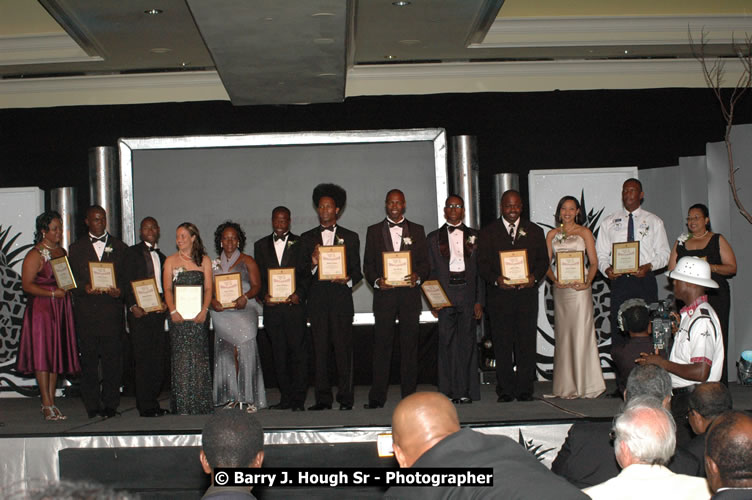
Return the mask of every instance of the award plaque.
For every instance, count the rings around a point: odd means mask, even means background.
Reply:
[[[527,249],[506,251],[499,251],[501,273],[505,278],[504,283],[508,285],[513,285],[524,284],[528,282],[528,277],[529,271],[527,259]]]
[[[137,303],[138,307],[142,308],[147,313],[155,311],[160,311],[162,308],[162,304],[155,279],[153,278],[149,278],[144,280],[132,281],[131,284]]]
[[[411,253],[408,249],[407,251],[389,252],[383,252],[383,259],[384,279],[387,284],[395,287],[406,286],[411,286],[408,277],[412,272],[411,259]]]
[[[343,279],[347,277],[346,254],[346,249],[345,245],[337,245],[333,246],[319,246],[318,271],[318,280],[324,280]]]
[[[451,307],[452,305],[438,280],[429,280],[420,285],[432,309],[437,310],[446,307]]]
[[[639,261],[640,245],[639,241],[614,243],[612,247],[612,272],[615,274],[625,274],[637,272],[639,267]]]
[[[71,270],[68,260],[66,256],[63,256],[50,261],[51,265],[58,287],[66,291],[71,289],[76,288],[76,283]]]
[[[114,264],[110,262],[89,262],[90,280],[90,285],[92,289],[106,289],[117,288],[115,274]]]
[[[236,301],[243,293],[240,273],[231,273],[229,274],[218,275],[214,277],[215,292],[215,296],[218,302],[220,302],[223,308],[230,308],[235,307]]]
[[[270,302],[280,303],[286,301],[290,295],[294,293],[296,288],[295,277],[295,268],[268,269],[268,292],[270,296]]]
[[[584,260],[584,251],[568,251],[566,252],[556,252],[556,272],[558,282],[562,284],[581,283],[585,283]]]
[[[181,315],[184,320],[192,320],[202,311],[202,298],[203,286],[199,285],[175,285],[175,301],[176,311]]]

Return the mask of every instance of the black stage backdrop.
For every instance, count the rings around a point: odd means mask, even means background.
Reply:
[[[477,136],[481,181],[481,207],[484,224],[493,216],[490,176],[500,172],[519,172],[523,194],[527,191],[527,172],[532,169],[576,168],[636,165],[645,168],[677,165],[679,156],[704,155],[706,142],[722,141],[724,125],[716,100],[708,89],[656,89],[648,90],[564,91],[529,93],[493,93],[358,97],[334,104],[234,107],[230,102],[210,102],[68,107],[0,110],[0,186],[39,186],[45,190],[62,186],[78,187],[80,211],[88,204],[88,148],[98,146],[116,146],[117,138],[212,134],[444,127],[448,137],[464,134]],[[752,123],[752,97],[745,98],[737,112],[737,123]],[[650,196],[651,186],[644,188]]]

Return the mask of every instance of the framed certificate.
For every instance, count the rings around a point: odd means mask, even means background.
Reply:
[[[634,273],[638,271],[639,265],[640,241],[634,241],[632,242],[613,243],[612,248],[612,272],[615,274],[623,274]]]
[[[50,261],[52,268],[58,287],[65,290],[76,288],[76,283],[71,270],[68,260],[66,256],[57,258]]]
[[[408,249],[407,251],[389,252],[383,252],[383,265],[385,282],[389,285],[397,287],[402,286],[409,286],[411,282],[406,278],[412,273],[411,258],[411,253]]]
[[[89,262],[90,280],[90,285],[92,289],[104,289],[117,288],[114,264],[110,262]]]
[[[193,319],[201,312],[202,304],[203,286],[199,285],[175,285],[175,301],[176,311],[181,315],[184,320],[189,320]]]
[[[347,277],[346,254],[346,249],[345,245],[337,245],[333,246],[319,246],[318,271],[318,280],[324,280],[343,279]]]
[[[271,302],[285,302],[288,297],[294,293],[296,288],[295,273],[295,268],[268,269],[268,291]]]
[[[437,310],[446,307],[451,307],[452,305],[438,280],[429,280],[420,285],[432,309]]]
[[[584,251],[568,251],[566,252],[556,252],[556,270],[558,282],[562,284],[581,283],[585,283],[584,258]]]
[[[228,274],[218,275],[214,277],[214,285],[215,297],[221,304],[223,308],[228,308],[235,307],[236,300],[243,294],[242,287],[241,277],[240,273],[232,273]]]
[[[131,281],[131,286],[133,290],[138,306],[148,313],[149,312],[158,311],[162,309],[162,305],[156,282],[154,278],[151,278],[143,280]]]
[[[527,283],[529,271],[528,265],[527,252],[526,248],[521,250],[501,251],[499,253],[501,273],[505,278],[504,283],[508,285],[515,285]]]

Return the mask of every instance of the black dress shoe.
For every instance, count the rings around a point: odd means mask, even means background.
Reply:
[[[158,411],[157,409],[151,409],[140,412],[140,416],[143,417],[156,417],[161,416]]]
[[[348,411],[352,410],[353,406],[352,404],[345,404],[341,403],[339,409],[341,411]]]
[[[472,404],[472,399],[468,397],[462,397],[458,399],[458,404]]]
[[[114,417],[120,413],[115,410],[116,409],[106,408],[101,413],[103,418],[106,419]]]
[[[305,411],[305,409],[303,405],[301,404],[293,404],[292,407],[291,406],[293,412],[298,412]]]
[[[292,406],[291,404],[287,403],[280,402],[280,403],[273,405],[269,406],[269,409],[280,410],[287,410],[293,407]]]
[[[364,404],[364,409],[374,409],[383,408],[384,404],[374,400],[369,400],[368,404]]]
[[[89,419],[94,418],[101,415],[101,414],[100,410],[87,410],[87,414]]]
[[[523,402],[533,401],[534,399],[533,395],[529,393],[523,393],[518,396],[517,395],[517,400]]]
[[[168,409],[159,408],[155,411],[157,411],[157,416],[163,416],[171,413],[170,412]]]
[[[497,402],[502,403],[512,402],[514,399],[511,395],[505,394],[503,394],[498,397]]]
[[[316,403],[315,405],[308,407],[308,411],[313,411],[330,410],[332,407],[331,403],[329,404],[320,403]]]

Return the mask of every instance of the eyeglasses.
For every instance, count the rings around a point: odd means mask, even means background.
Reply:
[[[460,204],[449,204],[445,206],[445,208],[454,209],[460,209],[464,208],[464,206]]]
[[[704,219],[704,217],[696,216],[692,217],[687,217],[686,220],[687,222],[698,221]]]

